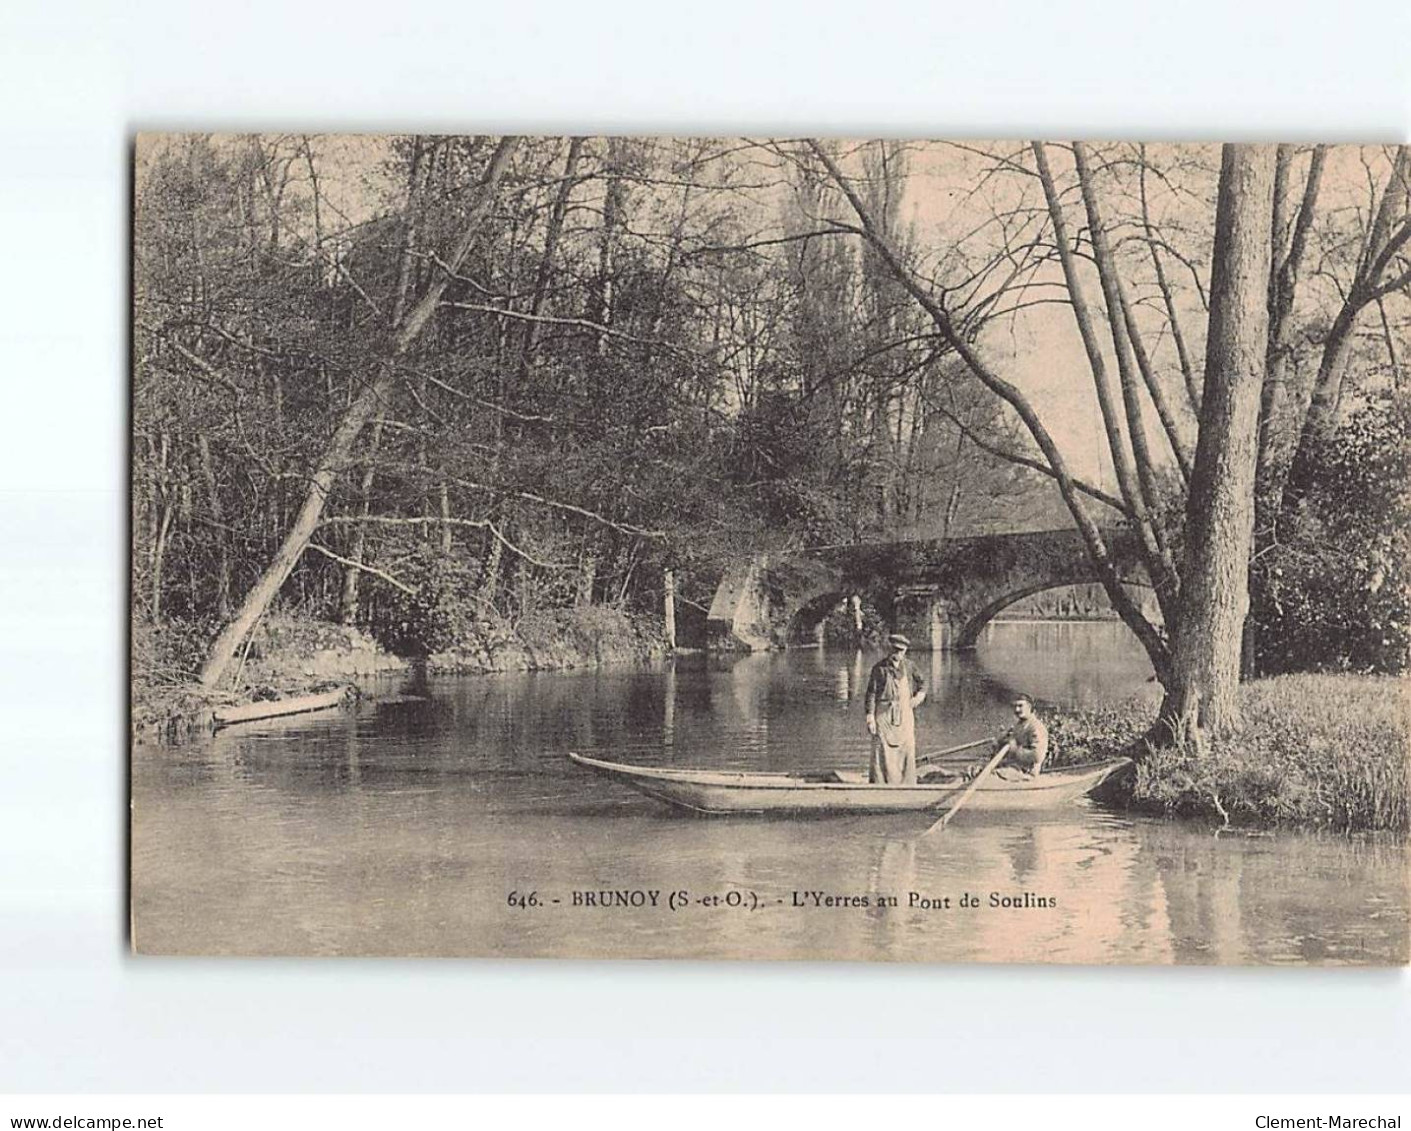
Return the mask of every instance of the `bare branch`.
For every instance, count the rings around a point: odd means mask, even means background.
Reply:
[[[736,244],[720,245],[705,245],[682,252],[682,259],[694,259],[716,254],[743,252],[765,247],[789,244],[820,237],[839,235],[835,227],[825,228],[770,238],[765,238]]]
[[[695,357],[694,352],[677,344],[659,339],[646,338],[609,327],[585,318],[536,315],[495,306],[451,301],[447,301],[443,305],[457,309],[490,314],[526,322],[570,327],[587,330],[596,334],[609,336],[634,343],[659,347],[684,356]]]
[[[1181,328],[1172,290],[1166,276],[1151,221],[1146,188],[1146,174],[1148,167],[1145,157],[1145,144],[1140,147],[1141,162],[1139,173],[1139,188],[1142,220],[1147,244],[1166,312],[1168,323],[1177,355],[1190,407],[1198,414],[1200,406],[1201,393]]]
[[[417,595],[417,590],[382,570],[345,557],[336,553],[316,542],[311,541],[307,543],[307,548],[315,551],[342,565],[368,573],[383,580],[409,595],[413,596]],[[355,519],[352,521],[368,521],[365,519]]]
[[[488,520],[478,520],[439,515],[433,516],[331,516],[323,520],[321,525],[341,525],[366,523],[388,526],[454,526],[488,530],[508,550],[534,565],[546,569],[566,569],[575,567],[575,563],[545,561],[524,550],[506,537],[496,524]]]
[[[466,392],[424,371],[403,365],[397,365],[400,370],[419,377],[445,392],[490,411],[495,412],[524,423],[554,423],[555,417],[547,415],[523,413]]]
[[[946,311],[903,264],[892,247],[877,231],[866,206],[822,144],[811,138],[807,144],[848,200],[860,222],[860,232],[875,249],[897,279],[927,313],[948,342],[975,375],[988,388],[1016,410],[1055,473],[1055,479],[1114,608],[1142,642],[1159,676],[1164,678],[1169,666],[1170,652],[1165,640],[1123,589],[1105,540],[1081,501],[1079,494],[1056,443],[1023,391],[991,370],[955,327]]]
[[[575,514],[621,532],[656,540],[665,540],[668,536],[664,531],[652,530],[630,523],[617,521],[590,509],[519,489],[492,485],[447,474],[441,471],[414,464],[388,463],[381,465],[416,475],[434,475],[438,480],[470,490],[511,498],[516,498],[539,505]],[[477,525],[474,520],[456,520],[466,525]],[[431,520],[439,524],[443,519],[436,517]]]
[[[1002,460],[1037,471],[1052,479],[1057,479],[1057,473],[1050,465],[1021,454],[1003,449],[987,441],[965,423],[957,414],[933,401],[928,401],[932,408],[951,421],[965,437],[982,450]],[[1126,518],[1131,519],[1131,513],[1122,500],[1076,477],[1072,477],[1074,488],[1120,513]]]

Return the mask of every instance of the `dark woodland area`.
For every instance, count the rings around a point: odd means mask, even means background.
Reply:
[[[231,687],[254,632],[272,609],[363,629],[389,651],[414,656],[514,634],[619,631],[657,639],[668,588],[683,623],[701,617],[727,564],[759,551],[1075,525],[1115,611],[1140,639],[1168,696],[1162,714],[1216,734],[1238,723],[1238,679],[1289,671],[1401,672],[1408,657],[1407,349],[1411,322],[1411,152],[1406,147],[1045,145],[687,139],[452,137],[355,138],[287,136],[143,136],[137,145],[134,250],[132,573],[136,680],[155,686]],[[1119,526],[1140,536],[1153,602],[1136,602],[1108,569],[1104,533]]]

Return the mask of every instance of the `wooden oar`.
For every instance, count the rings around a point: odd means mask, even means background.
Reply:
[[[1001,747],[943,815],[921,837],[925,837],[942,830],[998,765],[1009,750],[1010,744],[1005,742]]]
[[[989,737],[985,737],[964,744],[941,750],[930,752],[919,758],[917,762],[918,766],[976,747],[984,745],[993,740]]]

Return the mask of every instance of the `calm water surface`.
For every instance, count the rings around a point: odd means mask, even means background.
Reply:
[[[1198,826],[1124,818],[1087,803],[1050,816],[959,813],[947,832],[922,840],[925,816],[824,819],[691,818],[567,764],[566,750],[647,764],[784,770],[864,767],[868,755],[860,698],[872,656],[801,651],[736,658],[682,658],[656,669],[449,678],[374,686],[379,698],[351,711],[235,728],[200,746],[136,749],[133,768],[133,900],[138,948],[149,953],[720,957],[1177,963],[1392,963],[1408,958],[1407,846],[1392,841],[1303,835],[1218,835]],[[922,751],[997,731],[1016,689],[1052,703],[1088,703],[1157,693],[1142,655],[1118,624],[994,624],[975,655],[915,655],[933,693],[917,719]]]

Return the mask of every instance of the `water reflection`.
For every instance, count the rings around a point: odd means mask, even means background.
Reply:
[[[1150,663],[1124,626],[1114,621],[1085,622],[1040,621],[1032,622],[992,622],[982,633],[977,650],[982,666],[996,678],[1046,702],[1069,704],[1090,704],[1135,696],[1156,697],[1158,693]]]
[[[923,839],[924,817],[840,818],[829,820],[691,819],[566,765],[570,748],[630,762],[782,769],[864,766],[868,754],[859,701],[871,655],[803,651],[779,655],[684,661],[659,669],[435,680],[345,714],[313,716],[227,732],[206,746],[138,750],[134,756],[133,896],[138,946],[157,952],[580,955],[1098,962],[1390,962],[1407,958],[1406,847],[1389,842],[1301,836],[1214,838],[1206,828],[1124,819],[1088,805],[1037,817],[964,814],[943,834]],[[1017,688],[1048,700],[1086,701],[1152,693],[1147,666],[1115,625],[995,625],[977,655],[923,654],[933,691],[918,719],[923,750],[994,732]],[[573,908],[573,891],[687,891],[694,899],[748,892],[758,907]],[[532,911],[509,906],[510,891],[564,900]]]

